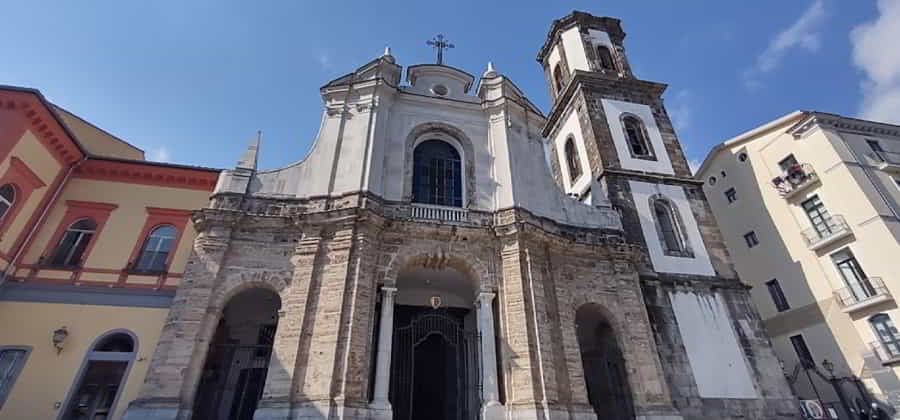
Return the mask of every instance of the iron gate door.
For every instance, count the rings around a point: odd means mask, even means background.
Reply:
[[[480,339],[475,331],[465,331],[461,315],[445,310],[424,309],[412,316],[408,324],[394,329],[393,342],[391,393],[394,420],[418,420],[422,419],[445,420],[464,420],[477,419],[480,411],[480,383],[478,351]]]

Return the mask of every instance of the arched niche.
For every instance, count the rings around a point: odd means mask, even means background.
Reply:
[[[576,310],[576,330],[588,399],[599,419],[622,420],[634,418],[633,402],[624,359],[611,315],[600,304],[586,303]]]

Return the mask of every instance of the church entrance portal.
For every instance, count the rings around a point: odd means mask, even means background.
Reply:
[[[264,387],[277,324],[277,312],[280,307],[280,298],[274,293],[265,289],[250,289],[235,296],[226,306],[210,344],[194,404],[193,419],[204,419],[251,420]]]
[[[449,308],[435,309],[428,307],[398,305],[395,309],[394,337],[391,374],[391,400],[393,404],[393,419],[398,420],[415,420],[419,419],[450,420],[478,419],[479,407],[478,336],[474,329],[472,311],[460,308]]]

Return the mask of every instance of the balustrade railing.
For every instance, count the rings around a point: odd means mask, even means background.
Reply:
[[[801,231],[808,247],[814,247],[828,240],[850,232],[850,228],[842,215],[832,215],[819,224]]]
[[[790,195],[809,186],[819,180],[818,176],[810,164],[803,163],[801,164],[796,164],[787,169],[784,173],[774,178],[771,182],[782,197],[790,196]]]
[[[882,296],[891,296],[889,291],[880,277],[868,277],[857,281],[849,286],[834,291],[835,297],[840,305],[845,308],[854,305],[869,301]]]
[[[468,210],[463,208],[413,203],[411,206],[411,218],[416,219],[434,220],[456,222],[468,222]]]

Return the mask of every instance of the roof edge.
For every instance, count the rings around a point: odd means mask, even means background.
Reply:
[[[700,175],[706,171],[711,164],[713,157],[726,148],[747,142],[754,137],[762,133],[769,131],[793,121],[801,119],[805,116],[809,115],[810,111],[797,110],[756,127],[715,145],[708,153],[703,162],[694,175],[695,178],[702,178]]]

